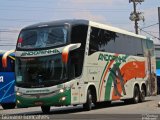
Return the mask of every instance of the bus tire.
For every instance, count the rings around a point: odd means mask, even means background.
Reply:
[[[145,100],[146,91],[144,86],[143,85],[140,93],[140,102],[144,102]]]
[[[87,92],[87,99],[86,103],[83,104],[84,111],[85,110],[90,111],[92,108],[92,95],[89,89]]]
[[[135,86],[134,89],[134,95],[132,100],[134,104],[138,103],[140,100],[140,94],[138,86]]]
[[[14,109],[16,105],[16,103],[5,103],[0,105],[3,107],[1,108],[6,109]]]
[[[50,113],[50,106],[41,106],[41,109],[44,114],[46,114]]]

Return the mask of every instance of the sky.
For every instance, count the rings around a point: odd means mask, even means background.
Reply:
[[[51,21],[65,19],[85,19],[106,24],[124,29],[135,33],[134,26],[134,22],[130,21],[129,17],[131,12],[133,11],[133,4],[128,2],[130,0],[0,0],[0,50],[6,50],[15,49],[15,46],[17,39],[19,33],[22,28],[29,25],[41,22]],[[160,0],[144,0],[143,3],[137,5],[137,11],[143,12],[146,21],[139,21],[139,28],[143,28],[143,31],[139,31],[140,34],[150,37],[153,37],[155,43],[159,43],[159,40],[155,38],[159,38],[158,12],[158,7],[160,7]],[[144,33],[145,30],[149,34]],[[152,36],[148,35],[151,34]],[[150,26],[152,27],[147,27]]]

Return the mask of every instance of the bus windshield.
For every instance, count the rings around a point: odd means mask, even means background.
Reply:
[[[28,58],[17,58],[16,63],[17,65],[18,63],[18,68],[16,65],[16,82],[17,86],[19,86],[29,88],[47,87],[59,84],[65,82],[66,82],[67,79],[66,70],[62,62],[62,59],[61,54],[57,54],[57,55],[46,56],[42,57]]]
[[[23,49],[30,49],[43,48],[50,47],[54,46],[61,45],[65,44],[67,41],[67,27],[65,26],[59,26],[57,27],[39,27],[34,29],[28,30],[29,29],[25,30],[22,30],[22,31],[19,36],[18,40],[17,47]]]

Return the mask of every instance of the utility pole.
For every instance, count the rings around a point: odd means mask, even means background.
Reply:
[[[158,11],[159,21],[159,39],[160,37],[160,7],[158,7]]]
[[[142,4],[140,3],[145,1],[143,0],[129,0],[129,3],[133,2],[133,10],[134,8],[133,13],[132,11],[129,18],[130,20],[135,22],[135,33],[138,34],[138,21],[143,20],[144,22],[144,16],[142,14],[144,13],[140,12],[137,12],[137,11],[136,7],[138,3]]]
[[[135,19],[135,33],[138,34],[138,21],[139,20]],[[134,13],[136,16],[137,17],[136,4],[136,2],[133,2]]]

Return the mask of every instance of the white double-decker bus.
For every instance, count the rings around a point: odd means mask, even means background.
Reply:
[[[18,38],[15,55],[16,61],[15,60],[16,68],[16,89],[17,107],[26,107],[41,106],[43,112],[46,113],[50,112],[50,106],[62,106],[82,104],[85,109],[90,111],[92,108],[92,103],[99,107],[101,101],[106,104],[114,100],[123,100],[126,102],[138,103],[144,101],[146,95],[155,95],[157,90],[155,71],[156,68],[154,52],[153,43],[149,38],[142,36],[120,29],[106,25],[86,20],[62,20],[58,21],[41,23],[29,26],[22,29]]]

